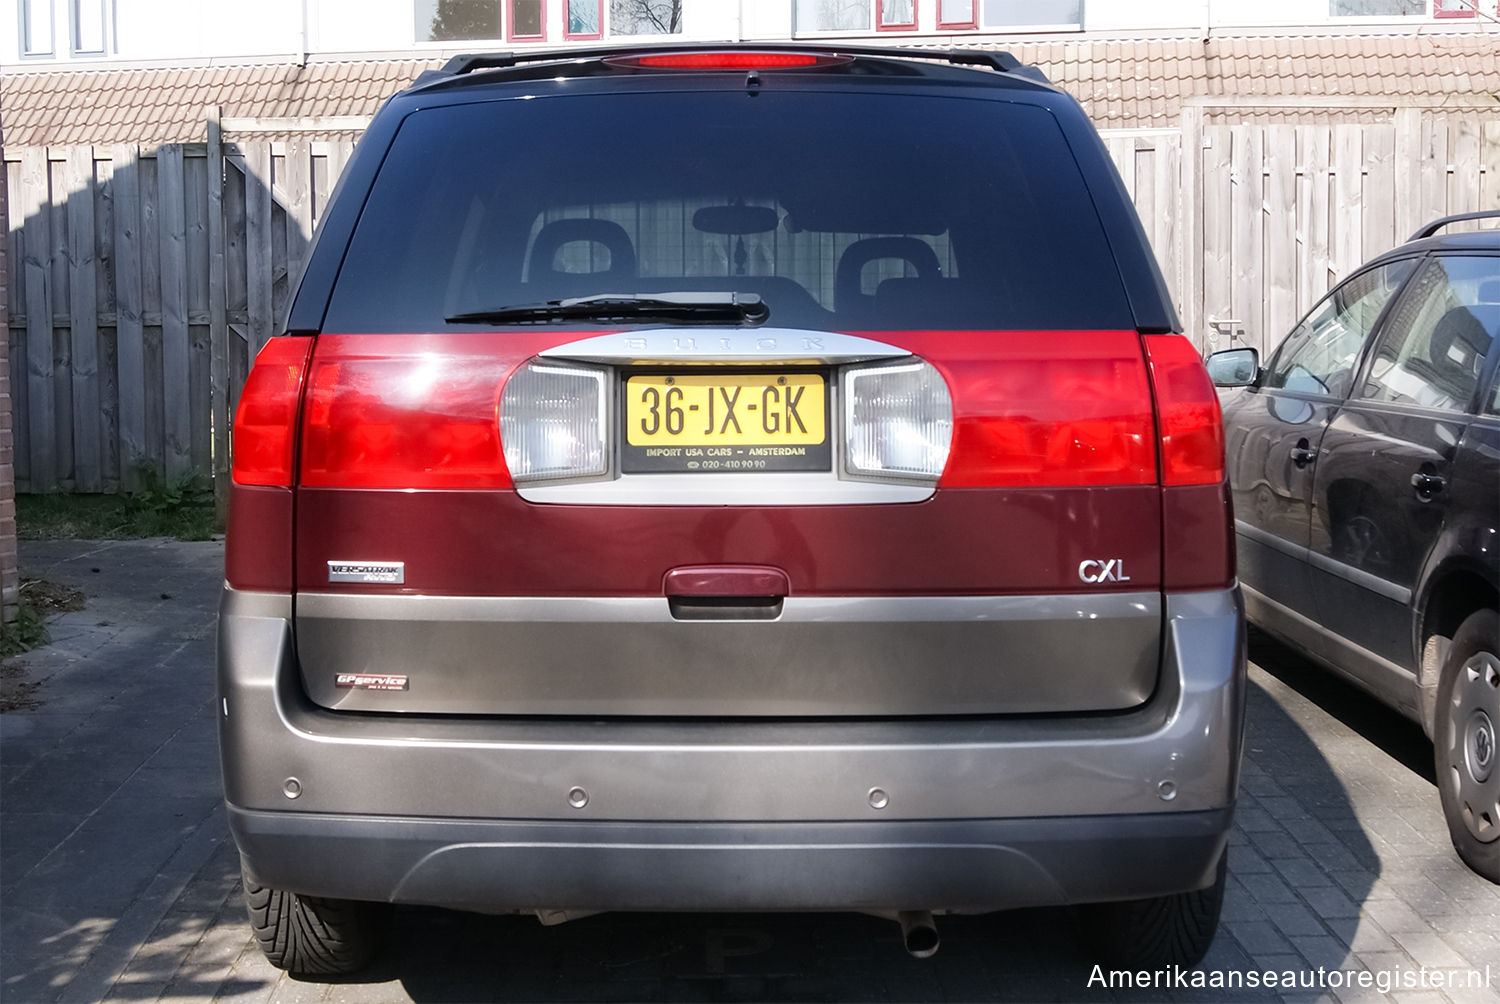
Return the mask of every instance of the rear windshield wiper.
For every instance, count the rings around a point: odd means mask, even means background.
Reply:
[[[763,323],[769,317],[769,308],[758,294],[731,292],[663,292],[648,294],[609,293],[460,313],[445,317],[448,323],[540,324],[562,321],[615,321],[657,320],[704,324],[725,323],[753,326]]]

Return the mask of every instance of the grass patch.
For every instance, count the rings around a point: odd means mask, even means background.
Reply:
[[[128,495],[21,494],[16,497],[18,536],[22,539],[122,539],[165,536],[185,540],[206,540],[223,528],[218,524],[211,484],[204,477],[168,484],[152,474],[142,474],[141,489]]]

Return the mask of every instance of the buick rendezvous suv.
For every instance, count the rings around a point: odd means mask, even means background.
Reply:
[[[369,959],[389,903],[566,918],[596,911],[863,911],[899,919],[915,954],[937,949],[934,915],[1074,904],[1098,958],[1146,965],[1196,962],[1216,928],[1242,740],[1244,640],[1217,399],[1195,348],[1183,337],[1145,236],[1102,144],[1077,103],[1005,54],[782,46],[650,47],[461,57],[389,101],[371,123],[326,210],[283,329],[259,354],[238,406],[218,656],[224,788],[253,928],[273,964],[302,973],[350,971]]]

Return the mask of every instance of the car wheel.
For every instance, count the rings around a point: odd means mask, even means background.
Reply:
[[[244,896],[253,932],[266,958],[276,967],[297,975],[326,975],[349,974],[362,968],[371,960],[380,941],[388,908],[381,904],[312,897],[263,886],[242,867]]]
[[[1443,664],[1438,687],[1434,732],[1435,769],[1444,814],[1455,849],[1470,868],[1492,882],[1500,883],[1500,784],[1500,765],[1497,761],[1497,728],[1500,724],[1500,612],[1482,609],[1468,617],[1456,632]]]
[[[1080,920],[1085,941],[1101,964],[1122,969],[1154,969],[1196,966],[1208,950],[1216,933],[1225,890],[1227,867],[1227,850],[1220,856],[1213,884],[1201,890],[1140,900],[1088,905],[1080,909]]]

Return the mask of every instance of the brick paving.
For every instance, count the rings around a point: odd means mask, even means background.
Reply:
[[[219,801],[213,710],[213,621],[223,545],[137,542],[23,542],[21,560],[28,573],[84,589],[88,607],[52,621],[53,645],[24,657],[43,704],[0,716],[0,1001],[640,1001],[1232,1000],[1456,1002],[1500,1000],[1500,889],[1467,872],[1450,849],[1431,778],[1430,746],[1417,728],[1265,638],[1254,636],[1246,759],[1223,923],[1203,968],[1209,973],[1368,971],[1373,979],[1490,968],[1489,985],[1470,989],[1342,987],[1317,990],[1115,989],[1093,986],[1067,910],[1032,910],[974,918],[939,918],[943,949],[930,961],[911,960],[901,951],[895,924],[858,915],[598,916],[547,929],[528,918],[478,916],[416,909],[398,911],[388,952],[371,972],[347,983],[298,982],[268,967],[250,939],[241,906],[236,856]]]

